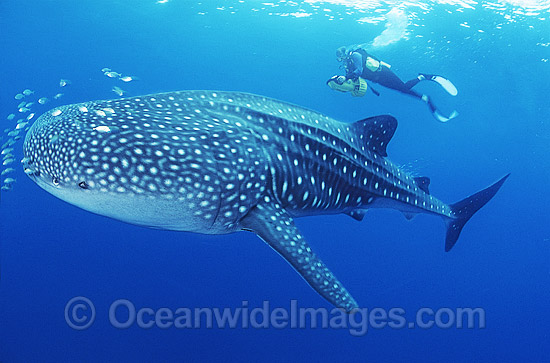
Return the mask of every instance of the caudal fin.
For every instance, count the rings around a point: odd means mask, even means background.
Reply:
[[[510,174],[509,173],[497,182],[483,190],[465,199],[454,204],[451,204],[450,207],[454,215],[454,218],[449,218],[445,220],[447,229],[446,235],[445,248],[446,252],[450,251],[456,243],[461,231],[468,220],[491,199],[496,194]]]

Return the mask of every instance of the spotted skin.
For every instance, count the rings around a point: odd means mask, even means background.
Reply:
[[[248,129],[235,125],[235,117],[218,117],[214,109],[208,112],[190,101],[191,95],[183,92],[152,97],[93,102],[61,107],[43,115],[29,132],[24,148],[31,167],[41,172],[33,176],[37,182],[59,197],[98,214],[103,214],[132,223],[160,228],[208,233],[227,233],[238,230],[238,222],[265,192],[269,172],[263,152],[254,135]],[[77,183],[86,182],[88,189],[82,191]],[[122,199],[126,201],[120,211],[116,206]],[[97,201],[90,205],[91,197]],[[104,210],[108,204],[111,212]]]
[[[305,215],[346,213],[360,221],[367,209],[377,207],[397,208],[407,214],[428,213],[442,216],[454,230],[457,239],[464,222],[477,210],[468,202],[469,211],[459,218],[452,208],[427,193],[426,178],[420,186],[416,180],[386,159],[386,146],[395,132],[397,122],[392,116],[378,116],[350,124],[340,122],[308,109],[259,96],[235,92],[181,91],[123,99],[88,102],[60,107],[43,114],[28,132],[24,145],[26,173],[40,186],[57,197],[89,211],[131,223],[155,228],[213,234],[223,234],[243,230],[252,230],[288,261],[314,289],[335,306],[350,312],[357,307],[357,303],[311,249],[295,227],[292,218]],[[495,193],[485,193],[489,200]]]

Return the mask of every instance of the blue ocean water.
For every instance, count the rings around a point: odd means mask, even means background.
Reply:
[[[304,106],[348,122],[388,112],[399,120],[398,130],[388,148],[389,158],[416,175],[431,177],[431,193],[446,202],[456,202],[494,182],[508,172],[513,173],[496,197],[469,222],[452,252],[443,252],[444,228],[439,218],[421,215],[409,222],[394,210],[371,210],[361,223],[343,215],[302,218],[296,221],[306,239],[364,308],[402,308],[411,322],[419,309],[483,308],[486,327],[369,328],[367,334],[350,334],[350,328],[233,328],[115,327],[109,319],[109,309],[117,299],[128,299],[137,309],[218,308],[260,307],[267,300],[272,308],[288,308],[295,299],[301,307],[332,309],[281,258],[252,233],[212,236],[146,229],[92,214],[49,195],[26,177],[18,162],[11,177],[17,179],[11,191],[2,192],[0,206],[0,362],[57,361],[435,361],[550,361],[550,310],[550,236],[547,187],[550,181],[550,18],[548,2],[441,2],[420,3],[327,1],[288,2],[236,1],[71,1],[26,1],[0,3],[0,129],[14,127],[7,114],[18,113],[14,95],[27,88],[36,92],[26,99],[50,98],[49,104],[30,106],[37,115],[56,105],[118,97],[110,89],[121,86],[128,96],[185,89],[235,90],[259,94]],[[405,80],[421,72],[443,74],[459,88],[459,96],[451,97],[434,84],[419,84],[418,89],[430,94],[444,113],[456,109],[461,115],[445,125],[434,120],[423,102],[375,85],[382,95],[356,98],[329,90],[324,81],[339,71],[334,52],[341,45],[367,43],[378,40],[372,51]],[[95,322],[86,330],[74,330],[64,318],[67,301],[79,296],[87,297],[95,306]],[[106,77],[100,70],[105,67],[140,79],[127,83]],[[15,145],[16,160],[22,159],[21,140]],[[60,89],[59,79],[71,79],[71,84]],[[58,101],[52,98],[56,93],[65,93]]]

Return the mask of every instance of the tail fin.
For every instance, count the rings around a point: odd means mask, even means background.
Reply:
[[[463,200],[449,206],[454,213],[454,218],[449,218],[445,220],[447,229],[445,245],[445,250],[446,252],[450,251],[455,244],[466,222],[480,209],[496,194],[510,174],[509,173],[497,182],[483,190]]]

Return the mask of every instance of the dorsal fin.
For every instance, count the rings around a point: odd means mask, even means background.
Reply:
[[[415,177],[414,179],[419,188],[427,194],[430,194],[429,190],[430,180],[428,177]]]
[[[382,156],[387,156],[386,147],[393,136],[397,127],[397,121],[393,116],[387,115],[380,115],[353,122],[353,129],[363,143],[365,148]]]

